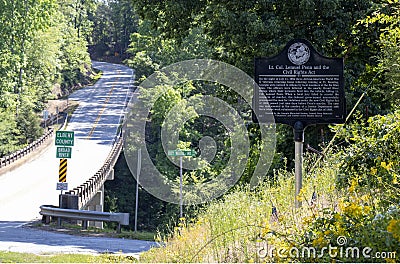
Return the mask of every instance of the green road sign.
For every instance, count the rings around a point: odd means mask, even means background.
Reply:
[[[55,144],[57,146],[74,146],[74,132],[72,131],[56,131],[56,135]]]
[[[64,159],[65,158],[71,158],[72,148],[70,147],[57,147],[56,158]]]
[[[193,150],[182,150],[176,149],[178,150],[168,150],[168,156],[192,156],[192,157],[196,155],[196,152]]]

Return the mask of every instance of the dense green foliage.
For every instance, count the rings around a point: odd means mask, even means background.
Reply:
[[[139,24],[138,32],[133,34],[130,52],[133,56],[126,62],[136,70],[136,76],[138,80],[169,64],[190,58],[209,58],[221,60],[236,66],[253,76],[253,58],[259,56],[271,56],[277,54],[291,38],[305,38],[311,41],[318,51],[328,57],[343,57],[345,61],[345,84],[347,108],[351,109],[362,93],[367,90],[367,94],[358,109],[367,116],[390,111],[396,106],[397,98],[396,76],[398,76],[398,25],[399,21],[398,6],[395,1],[339,1],[335,0],[325,1],[263,1],[190,1],[137,1],[134,6],[142,19]],[[292,132],[288,127],[278,126],[278,144],[276,160],[284,161],[286,156],[288,168],[292,168]],[[315,147],[326,142],[332,135],[326,126],[308,127],[306,134],[306,143]],[[234,94],[224,91],[226,96],[234,98]]]
[[[135,201],[135,195],[136,181],[128,169],[124,155],[122,154],[119,158],[113,172],[117,175],[113,181],[106,181],[105,186],[105,211],[116,212],[129,212],[131,216],[129,228],[133,229],[134,225]],[[138,230],[150,230],[165,229],[163,230],[169,233],[168,226],[172,227],[175,223],[176,213],[179,208],[176,205],[161,201],[149,194],[140,186],[139,190],[137,226]],[[107,225],[113,226],[112,223]]]
[[[135,70],[138,83],[167,65],[184,60],[198,58],[216,59],[236,66],[252,76],[254,57],[275,55],[292,38],[304,38],[309,40],[321,54],[330,57],[343,57],[345,64],[345,87],[348,110],[352,108],[360,97],[365,96],[349,124],[330,127],[319,125],[306,129],[306,143],[320,149],[337,133],[335,151],[326,152],[323,162],[317,163],[311,154],[305,158],[307,165],[304,186],[299,197],[306,206],[297,210],[293,210],[293,136],[290,127],[277,126],[277,147],[269,177],[275,180],[263,184],[258,190],[249,191],[247,186],[260,154],[261,139],[259,126],[251,122],[251,110],[234,91],[220,84],[195,81],[173,86],[163,85],[141,96],[144,100],[152,94],[168,90],[165,96],[158,100],[149,115],[146,137],[147,148],[157,168],[171,180],[178,181],[178,169],[166,157],[161,144],[161,127],[168,112],[175,104],[193,117],[183,125],[177,147],[199,150],[201,137],[210,137],[214,139],[217,154],[210,167],[195,171],[184,171],[184,184],[194,184],[208,181],[217,176],[226,165],[232,143],[228,131],[215,119],[201,116],[188,106],[185,98],[194,97],[200,105],[204,96],[211,95],[222,99],[235,109],[245,121],[250,138],[250,157],[238,187],[220,199],[198,208],[185,207],[185,219],[178,220],[178,206],[158,200],[139,187],[139,229],[169,229],[170,234],[163,239],[167,246],[144,255],[143,261],[183,262],[198,261],[218,262],[250,261],[356,261],[346,256],[316,258],[267,256],[261,258],[259,248],[268,244],[276,247],[304,249],[312,246],[321,254],[325,245],[339,246],[336,239],[344,235],[352,247],[370,247],[376,250],[390,252],[400,248],[400,211],[399,207],[400,135],[399,111],[400,95],[400,6],[397,0],[253,0],[143,1],[121,0],[98,1],[54,0],[3,0],[0,5],[0,155],[5,155],[37,138],[41,132],[39,115],[57,84],[65,90],[81,81],[88,70],[90,62],[86,47],[89,43],[94,58],[122,59]],[[106,183],[106,210],[134,213],[136,183],[122,155],[115,169],[116,179]],[[309,200],[315,190],[318,200],[310,205]],[[271,217],[272,206],[278,207],[279,215]]]
[[[294,38],[307,38],[324,56],[345,58],[346,89],[348,93],[348,105],[352,106],[358,98],[358,93],[363,90],[379,70],[379,57],[387,51],[386,58],[388,59],[395,55],[398,38],[398,2],[391,1],[352,0],[348,1],[336,0],[305,0],[275,1],[271,0],[255,1],[182,1],[135,1],[138,12],[144,19],[148,19],[163,39],[170,39],[180,42],[186,38],[194,28],[201,28],[208,45],[212,49],[212,58],[227,62],[240,68],[251,75],[253,74],[253,58],[260,56],[271,56],[277,54],[288,41]],[[388,110],[390,98],[383,100],[379,94],[371,93],[366,101],[371,113]],[[382,85],[385,81],[381,78],[376,85]]]
[[[44,109],[44,105],[47,100],[53,98],[52,90],[59,85],[66,89],[82,81],[87,74],[90,63],[85,40],[79,36],[79,28],[73,26],[74,17],[68,17],[72,14],[65,8],[69,5],[64,1],[47,0],[35,1],[7,1],[0,2],[1,21],[0,26],[0,112],[2,116],[0,126],[1,136],[0,147],[0,156],[11,152],[36,139],[42,132],[39,126],[40,120],[38,115]]]
[[[340,129],[341,138],[352,142],[348,145],[339,147],[327,154],[326,158],[315,166],[316,157],[306,155],[305,171],[310,171],[305,176],[302,190],[297,198],[304,204],[301,208],[294,208],[294,173],[284,170],[275,171],[277,180],[274,184],[265,183],[256,191],[249,191],[247,187],[239,187],[219,201],[214,201],[194,219],[184,219],[178,224],[173,233],[158,238],[167,246],[144,253],[140,260],[144,262],[398,262],[400,258],[398,250],[400,246],[400,183],[396,180],[399,176],[398,143],[400,136],[398,129],[400,123],[397,111],[394,115],[372,117],[368,121],[368,125],[360,126],[359,121]]]
[[[362,0],[328,0],[276,1],[272,0],[252,1],[183,1],[132,1],[138,15],[137,30],[132,34],[127,64],[136,70],[136,79],[140,82],[156,71],[172,63],[195,58],[209,58],[224,61],[240,68],[252,76],[254,57],[276,55],[288,41],[294,38],[304,38],[309,40],[321,54],[330,57],[343,57],[345,64],[345,84],[347,107],[350,111],[363,93],[364,98],[358,106],[359,120],[350,126],[355,132],[358,128],[369,127],[370,122],[361,122],[370,116],[389,113],[398,107],[399,99],[399,20],[399,6],[397,2],[389,0],[380,1]],[[171,178],[178,174],[177,169],[164,156],[160,140],[160,127],[164,117],[173,104],[183,104],[185,98],[191,96],[203,96],[209,94],[220,98],[236,108],[243,118],[249,121],[249,108],[243,108],[237,94],[226,87],[197,82],[175,87],[175,91],[171,92],[156,105],[152,112],[147,141],[149,151],[158,168]],[[212,136],[218,146],[218,153],[229,153],[230,141],[220,135],[225,133],[218,123],[206,118],[197,117],[186,124],[180,135],[182,146],[197,148],[199,139],[205,136]],[[342,152],[337,156],[338,160],[344,159],[341,172],[337,174],[339,183],[345,184],[361,170],[365,159],[377,166],[381,162],[365,154],[360,142],[349,139],[342,130],[340,139],[353,148],[351,157]],[[277,147],[273,163],[268,175],[275,178],[274,170],[293,168],[293,134],[290,127],[277,125]],[[307,128],[305,144],[309,144],[318,149],[323,149],[339,128],[331,129],[323,124]],[[259,156],[260,137],[258,126],[249,122],[248,131],[251,136],[250,158],[245,172],[241,180],[242,184],[248,182]],[[199,181],[212,178],[225,163],[220,158],[209,171],[198,174],[186,172],[184,178],[190,182],[193,175]],[[379,153],[386,151],[381,141],[373,143],[375,134],[380,132],[380,124],[375,127],[370,127],[371,131],[364,131],[361,140],[367,135],[370,139],[371,152],[375,150]],[[123,200],[127,199],[110,190],[110,194]],[[115,205],[124,210],[121,203]],[[396,142],[385,142],[392,146]],[[205,133],[204,126],[209,133]]]
[[[370,118],[367,122],[360,120],[356,121],[349,125],[344,129],[338,128],[339,138],[348,144],[345,152],[340,152],[338,157],[344,160],[338,180],[341,186],[347,185],[350,179],[356,180],[359,185],[369,188],[374,188],[384,183],[391,185],[395,185],[399,183],[397,174],[400,170],[400,144],[399,140],[400,128],[400,122],[398,122],[400,114],[397,110],[394,114],[390,114],[383,116],[378,115]],[[363,176],[369,176],[364,179]]]
[[[91,54],[92,58],[99,59],[105,59],[109,60],[113,57],[112,61],[117,61],[119,62],[127,57],[126,53],[130,42],[130,37],[132,33],[136,32],[137,28],[137,16],[133,6],[133,1],[129,0],[110,0],[106,1],[99,1],[96,3],[97,7],[95,12],[89,16],[89,18],[93,25],[93,33],[89,42]]]

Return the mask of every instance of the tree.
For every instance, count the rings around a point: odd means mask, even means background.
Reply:
[[[272,56],[277,54],[290,39],[297,38],[307,38],[324,56],[335,57],[343,57],[345,61],[345,86],[347,93],[348,108],[352,107],[376,74],[379,57],[383,47],[379,43],[381,32],[389,25],[384,16],[377,16],[377,14],[392,16],[399,10],[397,1],[363,0],[300,0],[278,1],[274,0],[226,1],[149,1],[135,1],[136,8],[143,19],[148,19],[164,38],[180,41],[185,38],[193,27],[201,27],[207,36],[208,44],[214,49],[213,58],[235,65],[253,76],[253,58],[261,56]],[[368,94],[366,101],[369,106],[369,113],[373,114],[388,110],[391,104],[386,101],[379,99],[384,91],[381,86],[378,90],[373,92],[377,95]],[[376,82],[383,83],[387,81],[377,78]],[[359,23],[369,17],[368,23]]]
[[[2,125],[3,129],[9,126],[10,131],[4,134],[11,138],[1,140],[5,145],[1,154],[14,150],[36,139],[42,132],[39,126],[39,115],[42,111],[47,100],[54,97],[51,92],[54,85],[61,83],[66,83],[70,86],[82,81],[87,73],[87,69],[90,63],[85,40],[78,37],[78,33],[62,13],[62,6],[65,2],[53,0],[7,0],[0,2],[0,109],[1,115],[10,115]]]
[[[65,21],[69,24],[68,25],[75,29],[77,33],[77,37],[79,38],[83,37],[86,41],[91,42],[91,36],[93,27],[92,22],[89,18],[91,16],[96,12],[97,2],[96,0],[64,0],[62,1],[58,1],[60,7],[60,11],[63,13]]]
[[[96,12],[92,14],[89,18],[94,25],[93,38],[91,42],[92,55],[96,57],[115,55],[122,57],[122,59],[126,58],[126,52],[130,43],[130,35],[135,32],[136,32],[138,19],[131,0],[109,0],[100,2],[99,3]]]

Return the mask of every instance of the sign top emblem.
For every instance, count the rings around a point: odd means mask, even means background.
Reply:
[[[305,44],[300,42],[296,42],[289,47],[288,52],[288,57],[291,62],[296,65],[301,65],[307,63],[310,57],[310,51],[309,47]]]

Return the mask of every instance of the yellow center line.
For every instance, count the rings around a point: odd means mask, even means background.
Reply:
[[[94,132],[97,126],[99,121],[100,121],[101,117],[107,106],[107,104],[109,101],[111,97],[111,95],[115,87],[113,86],[107,95],[106,101],[103,103],[102,108],[99,112],[97,117],[91,129],[86,138],[86,139],[90,139]],[[117,78],[117,82],[118,80],[120,78]]]

